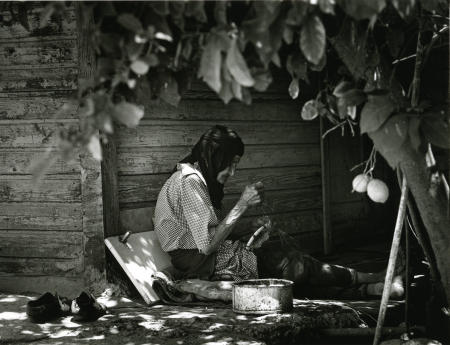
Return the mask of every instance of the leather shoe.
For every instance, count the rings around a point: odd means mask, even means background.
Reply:
[[[84,322],[88,322],[95,321],[106,313],[106,307],[96,301],[95,297],[91,293],[82,292],[77,298],[72,301],[71,310],[72,314],[74,314],[73,321]]]
[[[64,297],[60,297],[56,294],[54,295],[49,292],[47,292],[41,296],[37,299],[28,302],[26,312],[29,318],[32,322],[39,323],[44,323],[55,319],[61,316],[66,315],[70,313],[70,300]]]

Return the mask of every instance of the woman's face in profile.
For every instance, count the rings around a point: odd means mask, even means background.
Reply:
[[[218,173],[217,177],[217,181],[221,184],[225,184],[229,177],[234,175],[238,164],[240,160],[240,156],[235,156],[232,161],[231,165],[226,168]]]

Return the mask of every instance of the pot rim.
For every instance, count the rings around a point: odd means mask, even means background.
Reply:
[[[285,279],[271,278],[266,278],[262,279],[250,279],[232,283],[233,288],[236,287],[245,287],[249,288],[256,287],[260,288],[263,287],[269,288],[276,287],[288,287],[293,285],[294,283],[293,281]]]

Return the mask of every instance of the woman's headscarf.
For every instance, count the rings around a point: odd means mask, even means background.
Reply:
[[[216,180],[219,172],[225,169],[232,164],[233,159],[236,155],[242,157],[244,153],[244,145],[241,139],[236,132],[221,125],[215,125],[202,135],[191,151],[192,153],[179,162],[182,163],[193,163],[198,162],[201,171],[206,181],[211,201],[215,208],[220,209],[224,194],[223,190],[224,186]]]

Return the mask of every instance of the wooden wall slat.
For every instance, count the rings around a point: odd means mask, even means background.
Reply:
[[[82,227],[81,220],[76,217],[48,217],[27,215],[13,216],[8,215],[4,216],[0,216],[0,230],[33,230],[56,231],[82,231]]]
[[[43,67],[41,68],[31,68],[25,69],[21,68],[17,69],[4,69],[0,70],[0,91],[5,92],[13,92],[18,91],[22,92],[48,90],[77,90],[77,81],[78,69],[75,67],[53,68]]]
[[[278,100],[292,100],[288,92],[289,84],[291,80],[287,73],[283,73],[278,69],[274,74],[274,79],[265,92],[259,92],[252,89],[250,91],[253,100],[263,99]],[[193,79],[190,85],[190,88],[182,94],[182,98],[187,99],[216,99],[218,98],[217,94],[208,87],[204,82],[199,79]]]
[[[320,232],[322,225],[322,213],[320,208],[312,209],[298,210],[290,212],[279,212],[270,215],[275,227],[290,234],[315,231]],[[154,206],[143,207],[128,209],[121,209],[120,214],[121,226],[122,232],[130,231],[137,232],[153,231],[153,220]],[[250,225],[255,218],[266,214],[260,207],[254,210],[253,215],[246,215],[238,222],[236,232],[241,236],[246,236],[251,232]]]
[[[241,193],[247,184],[257,181],[263,181],[266,190],[298,189],[304,187],[320,186],[320,166],[303,166],[301,167],[270,168],[250,169],[238,169],[235,176],[229,178],[225,187],[225,193]],[[122,203],[127,203],[153,200],[157,195],[170,174],[149,174],[147,175],[128,175],[119,177],[119,198]]]
[[[10,216],[14,217],[21,216],[28,216],[37,217],[37,216],[58,218],[65,217],[71,217],[76,218],[80,216],[81,212],[79,203],[46,203],[42,202],[36,203],[32,203],[25,201],[18,203],[11,202],[7,203],[0,203],[0,216]]]
[[[244,155],[239,164],[239,169],[251,168],[296,166],[307,165],[316,165],[320,164],[320,150],[319,145],[311,145],[294,144],[290,145],[250,145],[246,146]],[[118,166],[119,174],[137,174],[166,173],[171,172],[175,164],[189,153],[191,148],[189,145],[182,147],[141,148],[118,148]]]
[[[277,237],[269,239],[269,243],[274,244],[279,247],[284,248],[286,251],[293,248],[298,249],[304,253],[319,254],[322,252],[323,240],[323,234],[318,231],[314,231],[310,232],[300,233],[295,234],[291,234],[290,241],[295,245],[291,246],[287,245],[283,246]]]
[[[2,176],[0,183],[0,202],[18,202],[26,200],[29,202],[79,202],[81,199],[81,188],[79,176],[66,176],[63,175],[55,177],[48,177],[42,180],[38,186],[34,185],[31,177],[25,176]]]
[[[131,129],[121,128],[118,132],[118,146],[122,148],[129,147],[142,147],[194,145],[203,133],[211,127],[211,123],[207,121],[171,121],[154,120],[141,123],[138,127]],[[296,123],[273,123],[267,124],[259,121],[257,122],[236,122],[232,123],[220,122],[217,124],[223,124],[235,130],[241,137],[246,145],[257,144],[274,144],[319,143],[317,124],[313,123],[300,124]]]
[[[16,203],[12,202],[0,203],[0,229],[7,230],[46,230],[69,231],[82,231],[82,227],[80,203],[53,203],[41,202],[37,203],[21,202]]]
[[[14,149],[0,149],[0,174],[31,174],[30,165],[36,160],[40,159],[45,153],[45,149],[38,149],[28,148],[25,150],[18,148]],[[70,161],[66,161],[59,157],[54,164],[48,169],[48,174],[63,174],[80,172],[79,160],[75,159]]]
[[[351,193],[352,187],[352,180],[357,174],[361,173],[361,169],[350,171],[354,166],[362,162],[363,158],[361,153],[362,137],[341,136],[340,132],[335,132],[328,136],[330,152],[329,157],[329,168],[333,173],[333,178],[330,179],[330,195],[332,203],[362,200],[362,194],[356,193]]]
[[[274,214],[280,212],[288,212],[312,209],[316,209],[321,207],[321,197],[320,188],[315,187],[290,190],[278,190],[265,192],[265,203],[269,206],[249,208],[245,215],[250,216],[266,214]],[[224,196],[223,203],[223,208],[224,212],[229,211],[236,203],[240,197],[240,193],[238,194],[229,194]],[[129,208],[154,207],[156,203],[156,196],[154,200],[137,203],[121,203],[120,206],[121,210]]]
[[[5,280],[12,278],[22,277],[26,280],[33,276],[47,276],[48,280],[52,282],[52,277],[58,276],[79,277],[83,270],[82,260],[80,258],[74,259],[57,259],[27,258],[6,258],[0,257],[0,277]],[[23,290],[25,285],[27,287],[25,291],[39,291],[32,285],[29,283],[20,285]],[[53,285],[48,284],[44,291],[53,288]],[[73,294],[73,291],[68,291],[69,294]]]
[[[143,121],[151,121],[157,119],[188,120],[208,120],[212,126],[217,121],[281,121],[302,122],[300,115],[301,105],[293,100],[281,100],[276,102],[264,100],[254,101],[250,106],[244,105],[238,101],[232,101],[224,107],[222,100],[217,99],[211,100],[200,100],[182,99],[177,107],[168,104],[162,101],[156,101],[150,100],[148,96],[141,101],[145,108],[145,113]]]
[[[259,207],[251,208],[247,210],[246,215],[259,215],[269,213],[287,212],[319,208],[321,207],[321,188],[308,188],[293,190],[282,190],[265,192],[264,200],[271,208]],[[238,200],[241,194],[233,194],[231,195],[226,195],[223,200],[223,206],[224,210],[230,210]]]
[[[0,279],[0,290],[4,293],[10,292],[14,294],[18,292],[31,291],[31,286],[34,292],[43,293],[50,290],[53,291],[65,291],[64,296],[71,299],[75,299],[84,288],[83,282],[80,276],[75,275],[71,277],[67,276],[53,276],[45,275],[37,276],[10,274],[4,279]]]
[[[38,147],[42,148],[49,147],[54,147],[57,145],[58,139],[57,135],[60,125],[56,123],[36,123],[30,124],[26,123],[20,124],[2,124],[0,121],[0,148],[7,148],[18,147],[22,148],[29,147],[34,148]],[[73,125],[78,125],[74,123]]]
[[[322,213],[320,209],[307,209],[309,210],[304,210],[289,212],[282,212],[269,215],[273,223],[273,231],[271,234],[271,239],[276,239],[279,235],[277,229],[290,235],[292,234],[307,233],[315,231],[320,232],[322,227]],[[244,216],[240,221],[237,226],[238,227],[236,231],[239,234],[252,235],[252,231],[251,222],[260,215],[254,216]]]
[[[2,65],[4,69],[13,68],[28,68],[32,66],[36,68],[44,67],[48,68],[49,67],[60,68],[69,64],[75,67],[78,57],[77,58],[76,39],[60,39],[62,40],[48,41],[40,41],[0,43],[0,65]]]
[[[30,32],[26,29],[18,22],[8,23],[11,19],[11,13],[7,11],[2,12],[3,21],[0,22],[0,41],[15,40],[25,41],[27,39],[33,39],[47,37],[55,38],[59,36],[67,38],[68,37],[76,37],[76,26],[75,13],[73,8],[68,8],[61,18],[63,20],[52,19],[47,26],[40,28],[41,23],[40,19],[40,15],[43,9],[41,5],[36,4],[27,17],[30,28]],[[15,14],[18,10],[17,3],[13,4]]]
[[[78,102],[75,98],[76,95],[71,91],[67,92],[33,92],[25,93],[21,92],[15,93],[0,93],[0,120],[36,120],[56,118],[59,119],[75,119],[77,115]],[[64,105],[64,111],[60,110]]]
[[[82,242],[82,233],[78,232],[56,231],[25,231],[5,230],[0,232],[0,242],[2,245],[0,248],[0,257],[6,257],[25,258],[29,257],[42,258],[77,258],[81,256],[83,251]]]
[[[288,93],[288,88],[291,81],[291,77],[288,72],[278,69],[272,69],[272,77],[273,81],[264,93],[276,93],[283,94],[287,93],[290,99],[291,98]],[[205,82],[197,78],[195,78],[191,81],[189,89],[191,92],[206,91],[213,92],[209,86]]]
[[[379,235],[386,234],[387,228],[378,226],[379,222],[377,218],[372,213],[368,204],[359,202],[350,201],[337,204],[331,205],[331,221],[333,225],[334,242],[338,245],[348,246],[348,240],[352,238],[352,242],[356,244],[362,244],[366,243],[368,238],[373,238]],[[392,230],[395,224],[392,224]],[[392,223],[396,222],[392,220]]]

